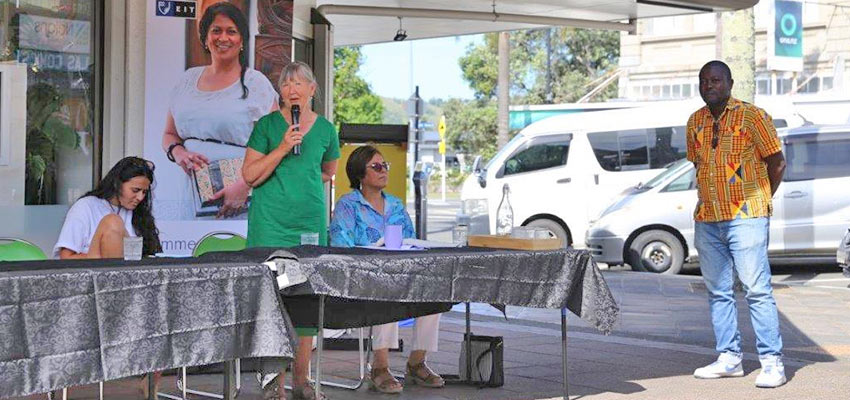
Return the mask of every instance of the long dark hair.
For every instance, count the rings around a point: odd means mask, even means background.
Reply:
[[[94,196],[108,201],[121,195],[122,184],[133,178],[141,176],[147,177],[151,183],[153,189],[155,165],[151,162],[137,157],[124,157],[112,168],[93,190],[81,197]],[[144,199],[132,212],[132,224],[136,235],[143,238],[143,255],[152,255],[162,250],[158,231],[152,213],[152,190],[148,190]]]
[[[233,21],[242,38],[242,47],[239,54],[239,62],[241,67],[240,80],[243,92],[242,99],[247,98],[249,90],[245,84],[245,74],[248,67],[248,56],[245,50],[249,48],[250,37],[249,26],[247,19],[240,9],[231,3],[225,2],[219,2],[207,8],[202,17],[199,28],[200,40],[205,52],[209,54],[210,50],[206,46],[206,41],[210,26],[217,15],[222,14],[226,16]]]
[[[350,187],[353,189],[360,189],[361,181],[365,176],[367,164],[375,154],[381,154],[379,150],[373,146],[369,145],[364,145],[354,150],[349,157],[346,166],[346,174],[350,182]]]

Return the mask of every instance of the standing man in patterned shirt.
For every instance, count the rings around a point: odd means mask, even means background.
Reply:
[[[785,161],[771,117],[760,108],[731,97],[732,80],[730,69],[724,62],[714,60],[704,65],[699,72],[699,92],[706,105],[691,115],[687,124],[687,158],[695,164],[699,202],[695,211],[695,244],[699,254],[701,271],[709,294],[709,303],[719,356],[716,362],[695,370],[694,377],[707,379],[744,376],[733,284],[735,272],[743,284],[754,330],[762,369],[755,382],[757,387],[777,388],[786,382],[782,359],[782,340],[780,334],[777,308],[772,292],[770,267],[767,256],[769,237],[769,218],[772,212],[771,200],[781,181],[785,168]]]

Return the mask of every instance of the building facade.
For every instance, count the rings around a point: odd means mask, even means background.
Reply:
[[[637,35],[621,34],[619,97],[637,101],[683,99],[698,96],[698,69],[708,61],[718,58],[717,34],[722,28],[717,13],[705,13],[692,15],[656,18],[638,21]],[[755,83],[756,95],[795,95],[795,102],[814,101],[811,95],[834,98],[850,96],[850,87],[844,76],[850,54],[850,7],[843,2],[829,0],[802,3],[803,70],[799,72],[770,71],[767,64],[768,38],[768,25],[773,23],[771,8],[773,0],[762,0],[754,7],[755,27]]]

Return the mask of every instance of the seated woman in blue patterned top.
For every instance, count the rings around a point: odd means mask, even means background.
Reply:
[[[372,245],[383,237],[384,227],[388,225],[401,225],[403,238],[414,238],[415,234],[411,220],[401,200],[383,191],[388,181],[389,165],[375,147],[367,145],[355,149],[347,161],[346,172],[353,190],[340,198],[335,207],[330,227],[330,241],[332,246],[345,247]],[[426,351],[437,351],[440,313],[416,318],[413,333],[413,349],[407,361],[406,377],[405,381],[414,383],[427,387],[444,387],[444,380],[427,366],[425,362]],[[384,393],[400,393],[403,388],[401,383],[393,377],[388,367],[388,351],[390,347],[398,347],[398,324],[394,322],[373,327],[373,350],[375,358],[368,381],[371,389]]]

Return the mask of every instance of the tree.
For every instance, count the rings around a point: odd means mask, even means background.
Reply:
[[[381,123],[383,115],[383,102],[377,95],[373,94],[368,84],[364,79],[357,75],[363,58],[360,46],[336,47],[334,54],[334,122],[338,128],[343,123]]]
[[[574,102],[593,89],[595,80],[616,71],[619,55],[619,32],[558,27],[510,32],[510,97],[513,104],[537,104]],[[452,99],[444,105],[448,129],[448,142],[456,151],[469,154],[480,154],[486,158],[496,152],[497,114],[495,101],[498,76],[498,33],[485,34],[483,43],[468,47],[466,53],[459,61],[463,76],[474,92],[475,100],[467,101]],[[595,100],[604,100],[618,95],[616,85],[611,85],[596,95]]]
[[[466,101],[458,99],[450,99],[443,104],[443,109],[447,122],[446,142],[449,147],[453,148],[456,152],[476,155],[480,154],[486,158],[491,157],[497,149],[495,138],[495,133],[497,128],[496,107],[496,102],[491,100],[481,101]]]
[[[513,103],[537,104],[567,102],[573,102],[592,89],[591,81],[615,70],[619,56],[619,32],[558,27],[510,32],[511,49],[510,53],[511,97]],[[466,54],[459,61],[464,77],[474,91],[477,99],[492,99],[495,95],[498,68],[497,55],[497,34],[487,34],[483,43],[469,47]],[[616,96],[617,90],[613,85],[596,96],[600,100]]]

